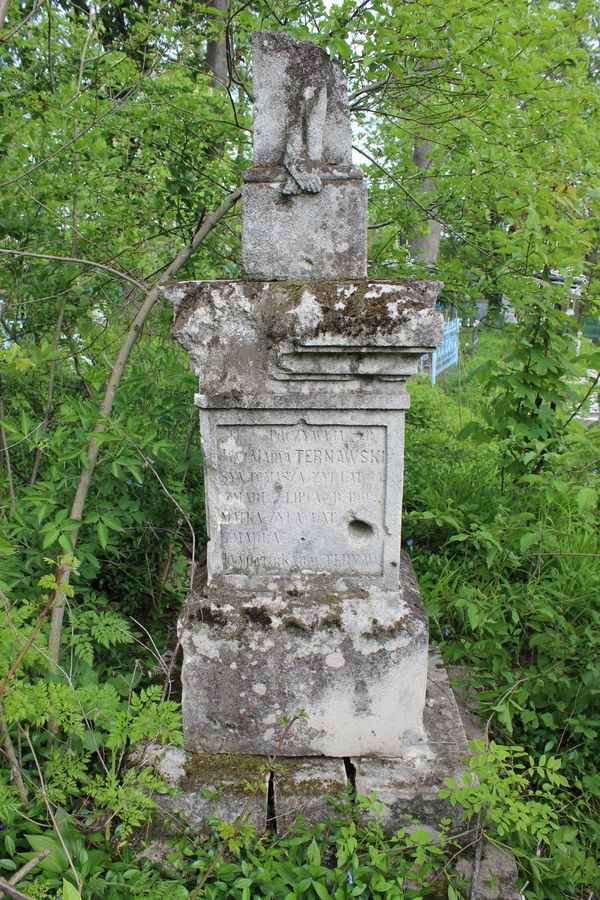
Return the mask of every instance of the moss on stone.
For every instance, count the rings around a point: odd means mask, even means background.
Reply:
[[[263,607],[258,607],[251,606],[242,608],[242,615],[244,616],[253,623],[266,628],[272,624],[272,619],[267,610]]]
[[[226,785],[228,793],[232,791],[241,795],[249,793],[247,787],[248,782],[263,781],[268,767],[268,758],[254,755],[222,754],[207,754],[187,753],[185,757],[184,770],[185,774],[181,779],[178,786],[179,790],[183,792],[197,791],[205,789],[216,790],[222,785]]]

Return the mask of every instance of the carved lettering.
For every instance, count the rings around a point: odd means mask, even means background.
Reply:
[[[381,574],[382,566],[386,449],[386,430],[384,426],[326,425],[222,425],[217,428],[217,470],[220,487],[218,505],[224,569],[229,572],[253,573],[297,571],[355,574]]]

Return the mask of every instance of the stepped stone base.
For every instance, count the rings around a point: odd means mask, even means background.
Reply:
[[[243,813],[259,831],[266,828],[268,816],[274,817],[278,831],[285,831],[300,812],[305,823],[315,823],[332,816],[331,799],[351,797],[352,791],[369,797],[374,791],[382,807],[380,812],[387,830],[394,831],[414,819],[435,830],[442,818],[450,818],[453,834],[464,830],[458,810],[437,796],[447,775],[459,779],[467,749],[465,733],[455,698],[439,653],[430,650],[424,725],[426,740],[419,743],[401,759],[309,756],[277,758],[274,773],[269,773],[269,762],[266,756],[226,754],[202,754],[187,752],[181,748],[148,748],[147,757],[152,757],[166,782],[176,790],[175,795],[156,797],[161,810],[169,816],[181,811],[192,831],[203,831],[212,815],[232,823]]]

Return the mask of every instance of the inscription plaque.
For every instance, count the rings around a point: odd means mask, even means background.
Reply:
[[[386,459],[386,427],[370,425],[325,425],[300,423],[294,424],[219,425],[217,431],[217,450],[219,490],[218,509],[225,572],[250,574],[287,571],[322,572],[356,575],[378,575],[382,573]]]

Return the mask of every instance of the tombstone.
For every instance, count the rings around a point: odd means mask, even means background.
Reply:
[[[281,736],[281,720],[305,709],[279,750],[280,764],[271,776],[270,815],[283,829],[301,808],[309,821],[326,816],[325,798],[343,789],[349,777],[360,793],[380,792],[391,826],[410,813],[432,823],[448,811],[436,796],[444,775],[455,775],[466,746],[462,726],[440,657],[429,653],[427,620],[409,559],[401,550],[404,421],[409,402],[405,381],[418,371],[420,357],[442,343],[443,320],[434,305],[442,284],[434,281],[369,279],[366,272],[367,190],[361,171],[353,165],[345,76],[340,66],[314,45],[279,34],[256,32],[253,39],[254,89],[254,166],[246,172],[243,196],[242,280],[173,283],[163,290],[177,311],[173,334],[189,353],[191,367],[198,376],[208,534],[206,571],[199,572],[180,618],[185,749],[163,757],[163,769],[182,791],[182,804],[197,822],[213,812],[234,819],[242,809],[244,774],[272,754]],[[266,805],[253,800],[250,811],[258,825],[265,825]],[[221,787],[217,808],[204,798],[205,788]]]

